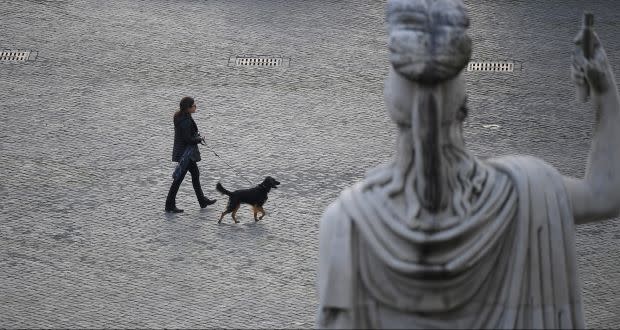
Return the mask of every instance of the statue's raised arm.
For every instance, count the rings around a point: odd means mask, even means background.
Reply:
[[[458,0],[387,0],[390,68],[385,84],[384,94],[387,112],[398,128],[395,157],[391,162],[369,171],[364,180],[346,189],[325,211],[320,222],[318,288],[320,298],[317,319],[317,328],[466,328],[503,329],[518,328],[577,329],[585,326],[575,252],[575,223],[617,215],[620,203],[620,120],[618,90],[597,35],[592,34],[593,52],[587,61],[580,51],[581,35],[577,39],[573,75],[580,87],[589,86],[589,94],[597,114],[597,126],[586,175],[582,180],[567,178],[543,160],[527,156],[511,156],[481,160],[467,150],[463,137],[462,124],[468,113],[465,80],[462,73],[470,58],[472,46],[467,33],[469,19],[463,3]]]
[[[565,178],[566,186],[569,194],[576,223],[581,223],[610,218],[618,215],[620,208],[620,156],[620,98],[614,75],[610,66],[604,49],[596,33],[582,29],[575,38],[575,46],[572,57],[571,75],[579,90],[585,87],[590,91],[590,98],[595,114],[595,129],[584,179]],[[589,55],[585,44],[590,37],[592,51]],[[587,37],[586,33],[592,34]]]

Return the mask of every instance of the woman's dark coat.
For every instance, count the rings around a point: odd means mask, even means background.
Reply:
[[[172,161],[179,162],[187,146],[196,145],[201,142],[201,138],[198,132],[197,126],[190,114],[182,114],[175,118],[174,119],[174,128],[175,130],[174,143],[172,155]],[[191,160],[198,162],[201,160],[198,148],[196,147],[192,153]]]

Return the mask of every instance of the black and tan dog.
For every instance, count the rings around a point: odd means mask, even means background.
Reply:
[[[264,203],[267,201],[269,192],[272,188],[276,188],[281,183],[269,176],[267,176],[260,184],[253,188],[236,190],[232,192],[227,190],[218,182],[216,186],[216,190],[223,194],[229,196],[228,203],[225,211],[221,215],[218,223],[220,223],[226,214],[230,213],[235,223],[240,223],[236,219],[236,213],[242,203],[248,204],[253,207],[254,220],[257,221],[261,220],[266,214],[263,208]],[[258,212],[263,213],[258,219],[257,216]]]

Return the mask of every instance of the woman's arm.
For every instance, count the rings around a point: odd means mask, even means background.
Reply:
[[[182,139],[185,144],[194,145],[199,144],[202,140],[198,133],[194,128],[194,124],[193,126],[191,119],[187,118],[180,122],[181,136]]]

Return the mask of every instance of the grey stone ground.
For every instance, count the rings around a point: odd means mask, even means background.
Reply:
[[[313,327],[317,296],[315,290],[318,220],[325,206],[345,187],[362,178],[366,170],[392,158],[395,132],[383,106],[382,89],[387,67],[383,1],[268,0],[190,1],[41,1],[3,0],[0,6],[0,47],[38,50],[37,61],[23,64],[0,63],[0,302],[0,327],[85,327],[90,328],[233,327],[238,328]],[[510,74],[468,74],[470,115],[465,127],[469,146],[480,157],[518,153],[540,156],[568,175],[583,176],[594,116],[588,106],[576,102],[568,74],[570,45],[584,8],[594,11],[596,29],[604,41],[618,80],[620,71],[620,1],[506,1],[468,1],[472,23],[471,35],[475,44],[474,59],[506,59],[523,61],[523,71]],[[615,219],[578,227],[577,246],[588,327],[599,328],[620,326],[620,221]],[[212,207],[200,211],[188,179],[180,190],[177,204],[187,212],[171,217],[163,212],[164,200],[171,178],[172,113],[183,95],[196,96],[198,106],[197,123],[220,158],[203,148],[202,183],[207,194],[221,199]],[[218,180],[231,189],[250,186],[227,163],[255,183],[270,174],[282,182],[281,188],[271,193],[265,220],[254,224],[248,207],[240,211],[240,225],[215,223],[226,202],[213,189]],[[291,57],[290,68],[237,68],[227,66],[230,55],[269,54]]]

